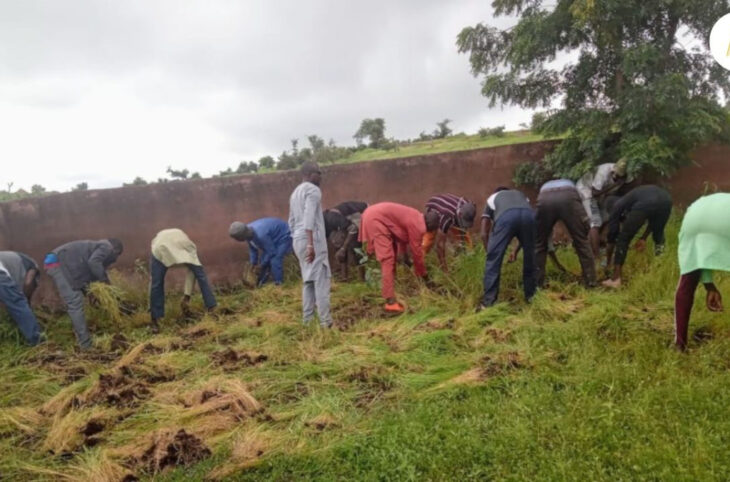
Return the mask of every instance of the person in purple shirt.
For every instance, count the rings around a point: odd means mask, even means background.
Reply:
[[[250,264],[258,269],[257,286],[261,286],[268,281],[270,273],[276,286],[283,282],[283,262],[286,255],[292,252],[292,240],[288,223],[283,220],[272,217],[267,217],[256,220],[248,224],[237,222],[232,223],[229,230],[230,237],[238,241],[247,241],[249,245]]]

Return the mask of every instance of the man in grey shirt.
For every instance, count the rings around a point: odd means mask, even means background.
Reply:
[[[0,251],[0,300],[6,307],[8,312],[29,345],[37,345],[42,339],[41,327],[30,307],[30,299],[37,286],[37,280],[39,276],[39,268],[33,259],[22,253],[10,251]]]
[[[536,289],[535,262],[535,216],[526,197],[522,192],[504,187],[499,187],[487,200],[482,218],[480,233],[486,254],[486,259],[483,283],[484,291],[478,310],[492,306],[497,300],[500,284],[501,267],[504,255],[512,239],[517,237],[523,248],[523,288],[525,297],[528,301],[534,296]]]
[[[308,324],[314,317],[315,305],[319,316],[320,325],[328,328],[332,326],[332,319],[330,313],[330,291],[331,273],[328,258],[327,242],[321,202],[321,191],[319,187],[321,180],[321,172],[317,164],[312,162],[305,162],[301,167],[303,182],[291,193],[289,223],[293,244],[293,250],[299,261],[303,282],[302,300],[303,308],[303,323]]]
[[[47,255],[44,261],[44,268],[54,281],[59,294],[66,305],[80,347],[84,350],[91,347],[91,340],[84,314],[84,296],[90,282],[98,281],[106,283],[110,283],[106,270],[108,266],[114,263],[123,250],[123,244],[117,239],[111,238],[96,241],[90,240],[83,240],[70,242],[57,248]]]

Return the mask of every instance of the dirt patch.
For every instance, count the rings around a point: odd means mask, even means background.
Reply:
[[[375,300],[371,300],[366,298],[357,303],[341,303],[333,307],[332,317],[334,321],[335,327],[342,331],[344,331],[363,320],[375,320],[388,318],[389,316]]]
[[[230,348],[224,350],[212,353],[211,358],[215,364],[224,368],[224,370],[229,371],[234,370],[243,366],[255,366],[268,360],[268,356],[261,354],[254,354],[243,352],[238,352]]]
[[[455,321],[453,318],[448,318],[450,319],[440,321],[438,320],[432,320],[425,323],[422,326],[425,331],[434,331],[448,329],[453,329]]]
[[[102,432],[106,426],[106,422],[102,419],[92,418],[81,428],[80,432],[84,437],[83,445],[89,447],[95,446],[104,441],[103,439],[97,435]]]
[[[703,326],[694,331],[692,337],[693,341],[699,344],[705,343],[715,338],[715,336],[710,327],[706,326]]]
[[[275,397],[276,401],[283,403],[295,402],[301,400],[306,397],[310,394],[310,390],[306,384],[301,382],[296,382],[290,390],[282,391]]]
[[[172,368],[166,367],[149,367],[145,365],[127,365],[120,368],[122,374],[132,379],[142,380],[148,384],[155,384],[167,382],[175,380],[177,375]]]
[[[504,343],[512,341],[512,333],[508,330],[502,330],[495,328],[486,328],[486,334],[492,338],[496,343]]]
[[[212,332],[208,328],[202,327],[193,327],[193,328],[186,330],[183,334],[184,337],[190,339],[196,339],[204,337],[210,334]]]
[[[356,383],[360,389],[354,400],[354,404],[359,408],[366,408],[370,406],[377,400],[382,398],[385,393],[393,389],[394,383],[389,374],[381,367],[362,367],[348,374],[348,381]]]
[[[79,406],[102,404],[119,407],[135,407],[142,401],[150,397],[151,393],[146,385],[127,376],[120,372],[100,375],[97,382],[85,396],[77,401]]]
[[[339,427],[340,425],[338,421],[333,417],[327,414],[323,414],[318,416],[311,420],[305,423],[305,427],[313,428],[318,431],[322,431]]]
[[[487,355],[481,359],[479,367],[482,379],[485,379],[506,374],[512,371],[527,367],[521,356],[518,352],[507,352],[494,355]]]
[[[208,458],[211,454],[210,450],[197,436],[187,433],[183,428],[176,432],[165,430],[155,433],[151,441],[140,455],[132,458],[131,462],[136,465],[151,473],[158,473],[168,467],[188,466]]]
[[[53,351],[51,352],[41,353],[34,357],[28,358],[28,363],[33,363],[42,365],[44,369],[60,377],[61,385],[67,385],[85,377],[88,373],[87,368],[79,364],[79,360],[75,357],[69,355],[62,351]]]
[[[250,394],[242,382],[235,380],[230,380],[218,387],[211,386],[203,390],[194,392],[188,395],[186,399],[182,401],[184,406],[188,408],[190,416],[200,416],[215,413],[223,413],[228,414],[238,421],[261,414],[264,410],[260,403]]]
[[[122,333],[118,333],[112,336],[110,347],[111,351],[124,351],[129,349],[130,343],[126,337]]]

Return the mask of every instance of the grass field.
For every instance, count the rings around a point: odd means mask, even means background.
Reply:
[[[505,132],[502,137],[482,137],[477,134],[470,135],[464,134],[458,134],[446,138],[423,141],[417,141],[400,146],[396,149],[382,149],[366,148],[355,152],[350,156],[330,162],[323,162],[322,165],[344,164],[367,161],[373,161],[450,152],[533,142],[551,139],[527,130]],[[272,168],[268,169],[259,169],[259,173],[279,172]]]
[[[440,291],[428,291],[401,268],[398,287],[409,313],[396,319],[382,317],[377,285],[336,283],[333,289],[333,311],[341,329],[329,331],[299,325],[299,286],[293,275],[283,288],[268,287],[254,292],[242,289],[218,293],[222,315],[181,322],[177,296],[168,296],[168,315],[161,335],[148,335],[144,310],[116,321],[95,309],[89,310],[97,337],[93,353],[75,354],[69,319],[42,313],[52,344],[30,349],[23,347],[9,322],[1,323],[0,341],[0,477],[11,480],[135,480],[233,480],[725,480],[730,470],[728,407],[730,403],[730,330],[726,314],[710,314],[703,306],[704,290],[700,289],[690,331],[690,350],[683,355],[670,348],[673,337],[672,302],[677,275],[676,246],[678,219],[670,222],[666,255],[630,252],[625,271],[629,284],[617,292],[583,289],[569,276],[549,271],[551,286],[526,305],[519,289],[520,262],[505,267],[499,305],[477,314],[473,310],[480,293],[484,254],[480,248],[453,258],[449,275],[431,269]],[[144,304],[144,279],[119,284],[129,303]],[[557,253],[575,273],[579,265],[570,248]],[[730,281],[719,278],[720,290],[729,293]]]
[[[338,164],[375,160],[379,160],[439,153],[474,149],[540,141],[545,139],[542,135],[534,134],[529,131],[513,131],[504,133],[503,137],[482,137],[478,135],[468,135],[460,134],[441,139],[414,142],[405,146],[401,146],[397,149],[387,150],[369,148],[358,151],[348,158],[334,161]]]

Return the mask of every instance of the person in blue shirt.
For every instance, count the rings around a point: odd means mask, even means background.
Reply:
[[[249,245],[250,264],[258,269],[257,286],[261,286],[268,281],[270,273],[276,286],[283,282],[283,261],[286,255],[292,252],[292,240],[288,223],[278,218],[269,217],[256,220],[250,223],[235,222],[231,224],[229,231],[230,236],[237,241],[247,241]]]

